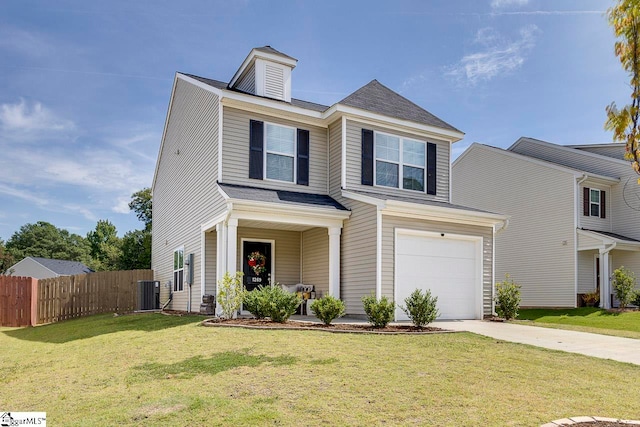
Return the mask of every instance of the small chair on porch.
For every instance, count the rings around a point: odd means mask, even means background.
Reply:
[[[300,315],[310,315],[310,305],[315,299],[314,285],[307,285],[299,283],[294,285],[281,285],[284,290],[288,292],[298,294],[302,301],[300,305]]]

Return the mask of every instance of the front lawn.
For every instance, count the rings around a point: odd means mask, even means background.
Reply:
[[[631,311],[619,313],[611,312],[596,308],[588,308],[567,309],[523,309],[519,310],[518,320],[532,321],[538,326],[545,326],[611,335],[640,339],[640,311]],[[526,324],[531,322],[520,322]]]
[[[0,328],[0,372],[3,382],[0,392],[2,411],[46,411],[50,425],[212,425],[328,425],[537,426],[566,416],[593,415],[634,419],[640,412],[640,387],[638,366],[503,342],[467,333],[395,336],[336,334],[309,331],[251,330],[198,326],[199,317],[172,317],[156,314],[114,317],[103,315],[35,328],[19,329]]]

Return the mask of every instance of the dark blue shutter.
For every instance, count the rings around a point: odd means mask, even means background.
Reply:
[[[250,120],[250,139],[249,178],[258,179],[263,179],[263,161],[264,129],[263,122],[260,121]]]
[[[361,184],[364,185],[373,186],[374,182],[373,180],[374,160],[374,134],[372,130],[362,129],[362,141],[361,176]]]
[[[600,217],[604,219],[605,217],[606,219],[606,192],[601,190],[600,193]]]
[[[297,129],[297,184],[309,186],[309,131],[307,130]]]
[[[426,186],[427,190],[427,194],[436,195],[436,165],[437,161],[436,156],[436,144],[432,143],[427,143],[427,184]]]

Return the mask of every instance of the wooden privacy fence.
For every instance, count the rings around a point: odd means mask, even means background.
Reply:
[[[0,285],[4,281],[15,284],[6,287],[0,286],[0,312],[4,317],[5,309],[8,313],[7,320],[20,313],[21,325],[15,319],[11,324],[5,323],[5,318],[0,316],[1,326],[22,326],[42,324],[107,312],[131,312],[137,308],[137,281],[142,280],[153,280],[153,270],[133,270],[129,271],[109,271],[37,280],[29,278],[15,278],[11,276],[0,276]],[[22,279],[23,281],[12,281],[12,279]]]
[[[32,321],[31,317],[33,300],[32,295],[33,288],[37,288],[38,280],[28,277],[0,276],[0,326],[16,327],[29,326]]]

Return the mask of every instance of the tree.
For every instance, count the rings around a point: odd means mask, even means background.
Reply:
[[[607,11],[609,23],[614,28],[614,34],[618,39],[615,44],[615,53],[618,57],[624,70],[629,74],[630,80],[632,103],[619,110],[614,101],[606,108],[607,118],[604,128],[613,132],[613,140],[626,143],[625,159],[630,161],[634,170],[640,175],[640,43],[640,0],[618,0],[617,4]]]
[[[146,230],[151,230],[152,218],[152,196],[150,188],[145,188],[131,195],[132,199],[129,204],[129,208],[137,213],[137,217],[140,221],[144,222]]]
[[[125,234],[121,241],[121,248],[122,252],[119,264],[119,269],[123,270],[142,269],[151,269],[151,235],[149,231],[145,230],[133,230]]]
[[[76,234],[71,234],[68,230],[59,229],[53,225],[47,222],[40,221],[34,224],[26,224],[21,227],[19,231],[15,232],[6,243],[6,248],[16,261],[20,260],[28,256],[67,260],[79,261],[83,262],[87,260],[89,256],[89,248],[84,238]]]
[[[98,220],[95,230],[88,233],[86,239],[89,245],[92,262],[90,266],[95,270],[116,270],[122,255],[121,244],[120,240],[117,236],[117,231],[115,226],[108,220]]]
[[[4,242],[1,238],[0,241],[0,274],[4,274],[15,262],[13,256],[9,253],[5,247]]]

